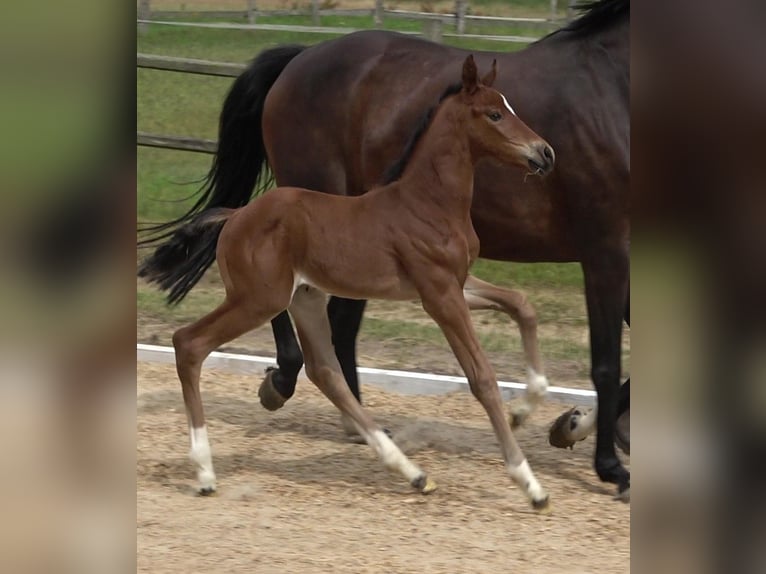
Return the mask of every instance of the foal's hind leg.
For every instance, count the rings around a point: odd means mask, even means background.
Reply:
[[[509,315],[518,325],[527,364],[527,387],[526,392],[520,403],[511,409],[511,428],[519,427],[537,408],[543,401],[547,393],[548,380],[543,371],[537,336],[537,316],[534,308],[521,292],[496,286],[469,275],[463,287],[463,293],[470,310],[481,310],[485,309],[501,311]]]
[[[175,350],[177,372],[181,383],[187,414],[191,442],[190,457],[196,466],[199,484],[198,491],[202,495],[212,494],[216,488],[215,477],[200,391],[200,376],[202,363],[214,349],[259,326],[271,317],[270,313],[254,309],[252,305],[236,303],[228,298],[225,302],[212,312],[196,322],[175,332],[172,339]]]
[[[444,333],[469,382],[472,393],[485,409],[500,444],[506,467],[513,481],[521,487],[535,509],[543,510],[548,507],[549,497],[536,479],[526,459],[515,438],[505,415],[501,397],[494,372],[483,350],[480,345],[472,324],[469,310],[454,276],[447,276],[437,280],[426,280],[418,287],[424,309],[437,323]]]
[[[295,293],[289,309],[295,322],[304,355],[305,365],[307,375],[344,415],[349,417],[355,424],[359,433],[376,452],[386,466],[403,474],[410,484],[425,494],[434,491],[436,486],[421,469],[414,465],[375,422],[366,410],[354,396],[345,381],[332,344],[330,326],[326,309],[326,295],[320,291],[308,286],[301,286]]]

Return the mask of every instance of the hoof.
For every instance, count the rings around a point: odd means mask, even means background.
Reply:
[[[198,496],[208,497],[216,495],[216,490],[214,486],[209,486],[205,487],[200,487],[197,491]]]
[[[617,491],[619,492],[615,495],[615,500],[621,501],[627,503],[631,502],[630,501],[630,487],[629,487],[624,490],[621,492]]]
[[[435,481],[429,478],[426,481],[425,485],[421,488],[420,492],[425,495],[434,492],[438,487]]]
[[[437,489],[437,483],[425,475],[424,475],[412,481],[412,486],[418,490],[423,494],[429,494],[433,492]]]
[[[260,386],[258,391],[258,395],[261,403],[264,408],[270,411],[275,411],[283,407],[287,399],[280,394],[275,388],[272,380],[273,370],[268,370],[263,381]]]
[[[559,416],[550,427],[549,432],[549,444],[557,448],[572,448],[576,441],[570,438],[569,433],[571,425],[571,418],[577,409],[574,406],[573,408]]]
[[[531,503],[533,509],[541,514],[550,514],[552,510],[550,503],[550,498],[547,494],[545,497],[538,500],[532,500]]]

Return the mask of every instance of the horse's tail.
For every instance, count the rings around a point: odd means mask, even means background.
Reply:
[[[138,271],[138,276],[144,278],[150,283],[156,283],[162,291],[169,290],[168,302],[172,304],[180,301],[198,281],[210,264],[208,261],[212,245],[213,260],[215,256],[215,249],[220,232],[225,222],[235,210],[230,208],[212,208],[196,215],[187,223],[176,229],[169,240],[158,247],[152,255],[143,261]]]
[[[199,280],[215,259],[215,248],[222,225],[201,229],[199,225],[185,225],[194,222],[199,214],[214,208],[236,208],[246,205],[254,194],[260,194],[271,186],[273,180],[269,171],[261,125],[262,115],[267,94],[283,70],[305,47],[290,45],[266,50],[257,56],[234,82],[225,100],[219,122],[218,148],[211,168],[193,206],[183,215],[166,223],[142,226],[140,230],[145,237],[137,244],[141,247],[157,247],[156,253],[141,267],[139,274],[159,284],[162,290],[169,290],[168,303],[173,304],[182,300]],[[183,254],[179,249],[185,245],[194,247],[188,253],[189,261],[182,263],[175,260]],[[162,267],[173,270],[163,275]],[[190,237],[189,233],[199,233],[199,237]]]

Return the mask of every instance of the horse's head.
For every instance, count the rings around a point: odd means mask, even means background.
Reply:
[[[470,109],[468,116],[468,131],[473,153],[477,156],[490,156],[504,162],[520,165],[535,174],[545,175],[553,169],[555,155],[550,145],[542,138],[528,127],[516,114],[504,96],[499,92],[491,87],[495,79],[497,70],[496,61],[493,61],[492,70],[483,78],[479,79],[477,68],[472,55],[469,55],[464,62],[462,74],[462,88],[459,96]]]

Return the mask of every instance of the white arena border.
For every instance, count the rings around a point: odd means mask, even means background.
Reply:
[[[361,384],[371,384],[396,393],[406,395],[420,394],[424,395],[443,394],[458,391],[469,392],[467,378],[454,376],[363,367],[358,367]],[[262,375],[265,367],[276,366],[275,358],[219,352],[212,352],[205,362],[203,366],[241,373]],[[555,386],[550,386],[548,390],[548,399],[563,403],[590,406],[595,406],[596,393],[591,390],[573,389]],[[137,344],[137,361],[163,363],[175,363],[174,349],[170,347],[145,344]],[[498,381],[503,398],[507,400],[522,394],[526,388],[525,383]],[[305,377],[305,372],[302,368],[300,375]]]

